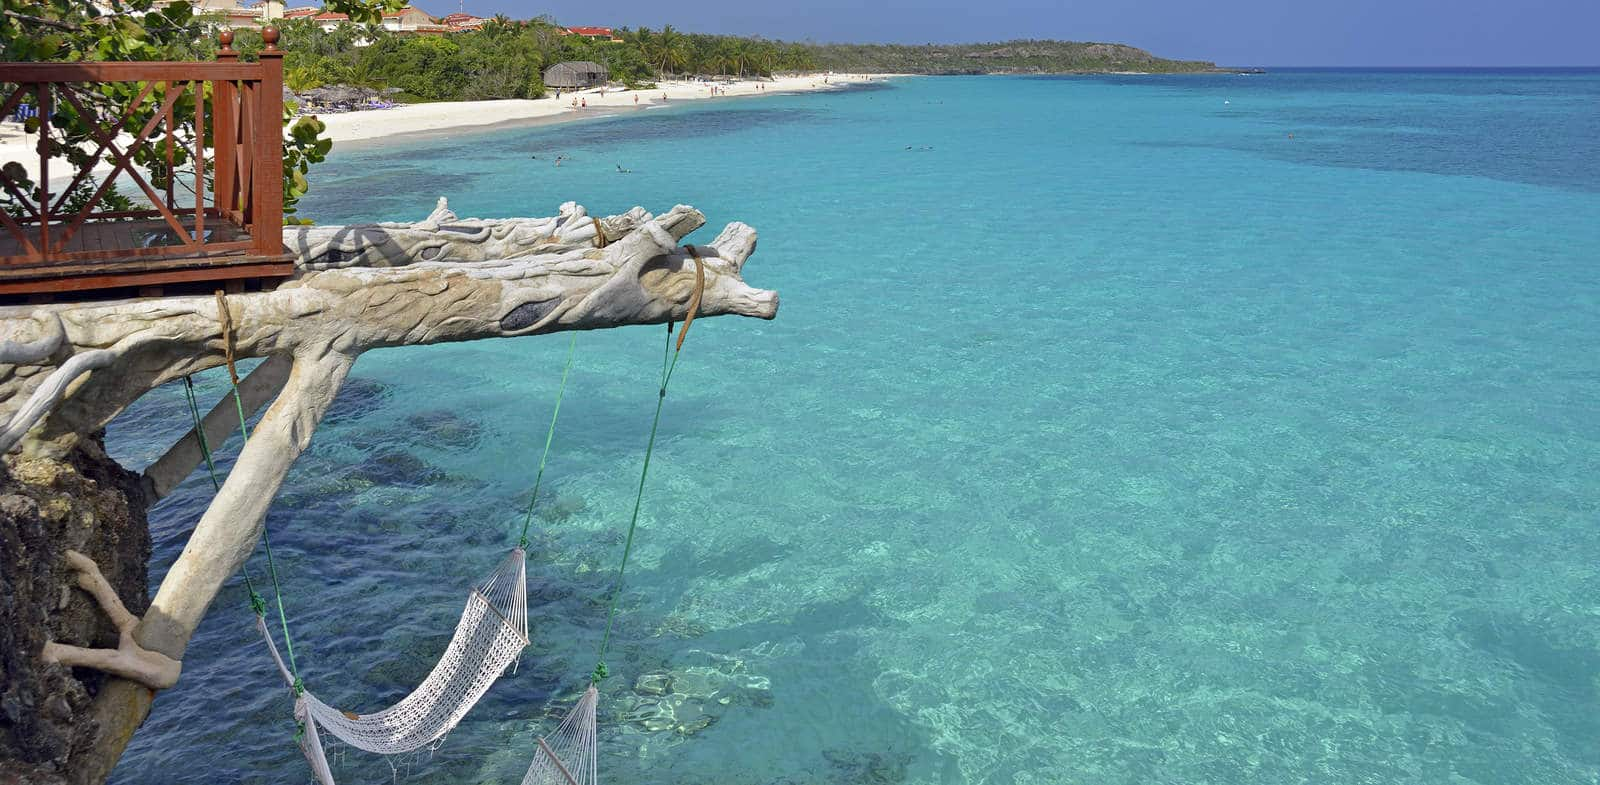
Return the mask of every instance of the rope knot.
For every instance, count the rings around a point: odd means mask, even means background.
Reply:
[[[264,597],[252,589],[249,592],[249,599],[250,605],[254,613],[260,618],[264,618],[266,609],[266,605]]]
[[[302,679],[297,674],[294,679],[293,688],[295,694],[298,698],[303,695],[305,691]]]
[[[591,677],[591,683],[596,683],[605,679],[608,675],[608,671],[607,667],[603,661],[597,663]]]

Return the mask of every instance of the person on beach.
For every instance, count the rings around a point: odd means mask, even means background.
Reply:
[[[582,99],[581,108],[586,108],[587,106],[587,102],[586,97]]]
[[[639,97],[636,93],[633,97],[633,102],[636,106],[639,102]]]

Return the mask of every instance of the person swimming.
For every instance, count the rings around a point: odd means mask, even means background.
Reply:
[[[623,168],[620,164],[616,164],[616,168],[618,173],[631,173],[631,169]]]

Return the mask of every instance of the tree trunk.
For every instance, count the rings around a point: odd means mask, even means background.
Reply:
[[[267,292],[0,308],[0,375],[0,416],[21,456],[33,461],[58,463],[150,389],[244,357],[269,358],[240,384],[247,415],[276,395],[133,632],[134,647],[181,661],[189,640],[224,582],[239,570],[258,542],[267,511],[290,468],[309,443],[356,359],[368,349],[683,321],[703,270],[699,317],[731,314],[771,319],[777,314],[777,294],[746,286],[741,269],[757,244],[754,229],[734,222],[709,245],[678,247],[679,240],[705,223],[700,212],[682,205],[656,217],[638,208],[619,216],[595,218],[570,202],[553,219],[459,220],[442,201],[428,218],[418,223],[285,228],[285,242],[301,257],[298,275]],[[63,764],[63,782],[103,783],[152,704],[150,685],[112,678],[98,691],[93,708],[94,743]],[[153,503],[183,480],[203,459],[191,431],[144,473],[141,495]],[[224,399],[201,421],[208,440],[219,444],[238,423],[233,403]],[[77,662],[128,661],[75,649]]]

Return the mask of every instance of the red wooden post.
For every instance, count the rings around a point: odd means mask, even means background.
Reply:
[[[252,210],[252,235],[257,255],[274,256],[283,254],[282,231],[283,187],[282,171],[283,145],[282,133],[283,91],[282,52],[276,47],[280,32],[274,26],[262,28],[264,47],[259,56],[261,78],[256,88],[257,108],[255,119],[255,140]]]
[[[213,163],[214,177],[213,198],[218,211],[242,210],[241,201],[235,191],[235,167],[238,132],[236,110],[237,95],[232,80],[217,79],[212,84],[213,120]],[[217,54],[218,62],[233,63],[237,61],[237,52],[231,48],[235,33],[225,29],[217,36],[221,46]]]
[[[205,148],[205,79],[196,79],[192,83],[195,94],[194,139],[194,153],[193,157],[195,206],[194,241],[198,243],[204,243],[205,196],[206,188],[204,176],[206,159]]]
[[[48,261],[51,253],[50,242],[50,220],[49,161],[51,153],[51,145],[49,137],[50,121],[53,110],[51,99],[51,84],[42,82],[36,85],[36,92],[39,127],[38,151],[40,160],[40,173],[37,188],[39,198],[38,203],[40,226],[40,241],[39,250],[43,261]]]

